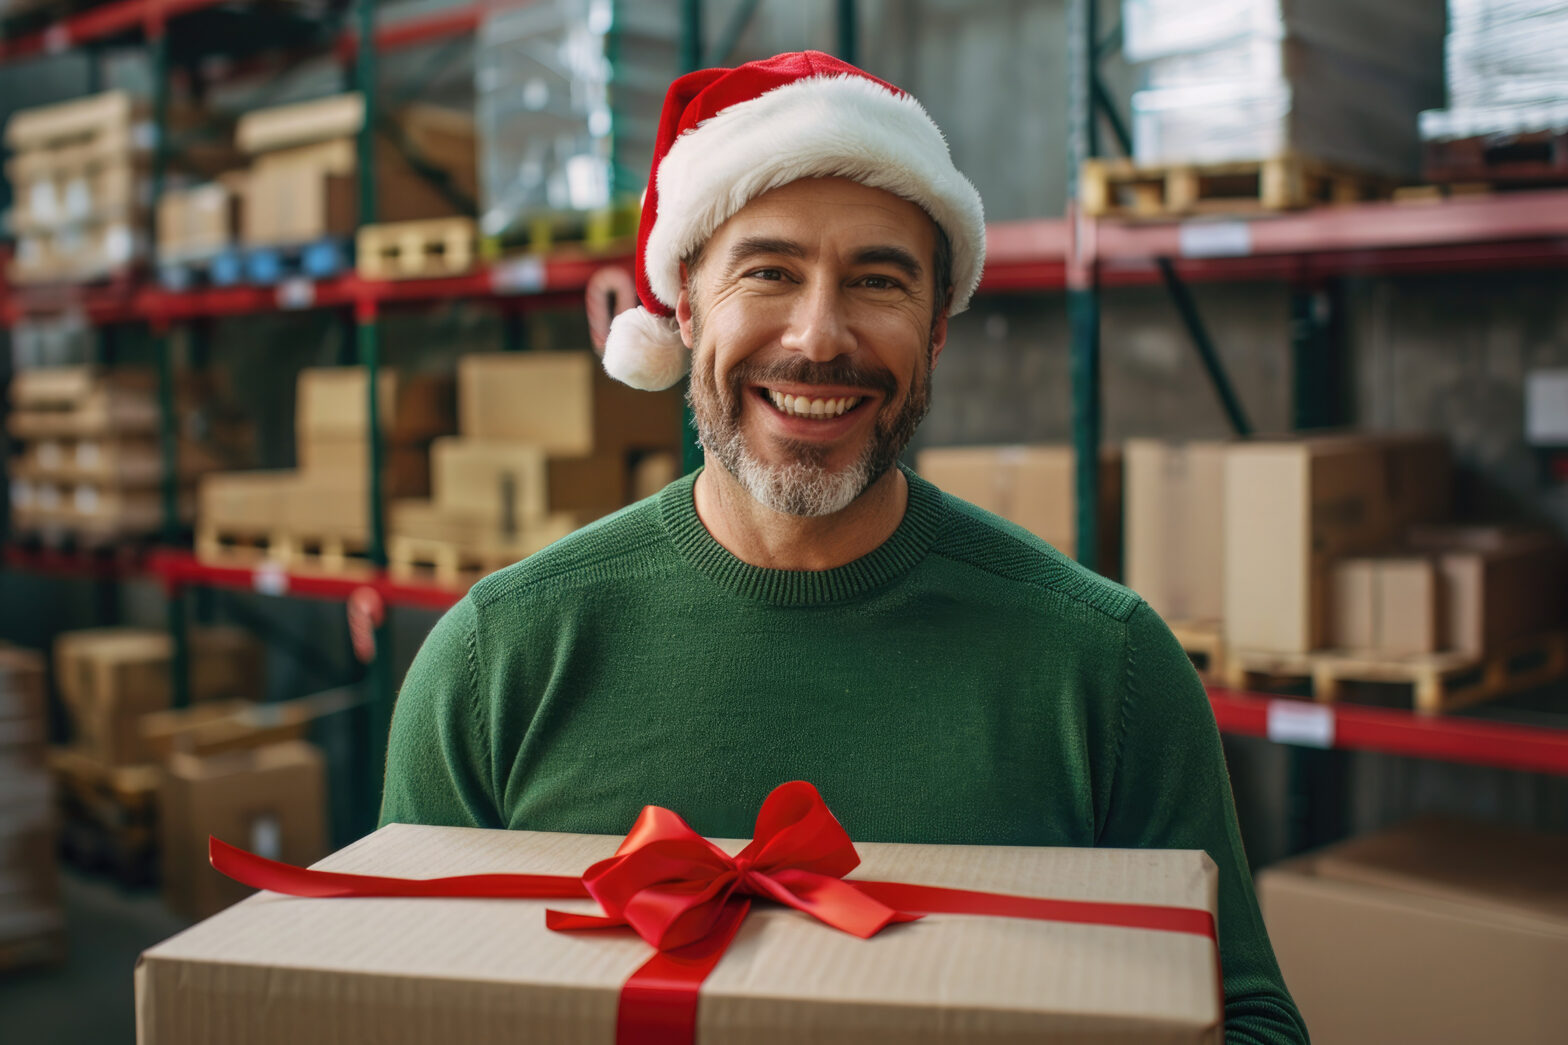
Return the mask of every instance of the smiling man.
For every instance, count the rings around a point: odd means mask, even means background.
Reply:
[[[606,370],[637,388],[667,388],[685,375],[707,466],[648,498],[479,583],[433,630],[406,677],[394,716],[381,821],[622,834],[646,803],[671,807],[707,836],[745,837],[766,793],[788,779],[811,780],[857,841],[1205,849],[1218,865],[1228,1041],[1287,1043],[1307,1040],[1263,929],[1241,845],[1218,736],[1203,688],[1170,631],[1136,595],[1081,568],[1030,534],[936,489],[896,463],[926,411],[950,316],[968,305],[983,267],[985,229],[979,196],[952,164],[940,132],[913,98],[828,56],[810,52],[683,76],[668,94],[636,252],[640,307],[616,317],[606,350]]]

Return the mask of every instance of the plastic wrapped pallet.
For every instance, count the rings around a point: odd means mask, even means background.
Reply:
[[[1568,129],[1568,69],[1561,57],[1568,45],[1568,4],[1560,0],[1451,0],[1450,28],[1446,41],[1448,108],[1423,112],[1419,121],[1423,140],[1438,141],[1495,134],[1504,135]]]
[[[481,156],[482,232],[499,237],[541,218],[606,208],[639,195],[647,179],[665,87],[679,71],[680,14],[675,6],[598,0],[548,0],[526,6],[487,13],[480,30],[475,65]]]
[[[1142,163],[1247,161],[1296,152],[1338,166],[1398,176],[1415,170],[1419,156],[1418,114],[1442,97],[1441,60],[1443,9],[1439,0],[1403,0],[1369,9],[1340,0],[1309,4],[1293,0],[1224,0],[1198,8],[1168,0],[1124,0],[1125,54],[1137,64],[1141,87],[1132,100],[1134,155]]]

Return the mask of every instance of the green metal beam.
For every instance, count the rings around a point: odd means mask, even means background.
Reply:
[[[358,39],[355,61],[355,86],[363,98],[364,120],[357,137],[358,151],[359,225],[373,224],[377,219],[377,206],[375,156],[375,136],[377,124],[377,67],[375,45],[375,0],[356,0]]]
[[[743,0],[732,13],[721,32],[712,50],[712,64],[722,66],[729,62],[730,57],[760,4],[760,0]]]
[[[683,72],[691,72],[703,67],[703,47],[702,0],[682,0],[682,22],[681,59]],[[694,418],[689,404],[683,404],[681,440],[683,471],[689,473],[704,465],[704,455],[697,441]]]
[[[1102,549],[1098,548],[1101,426],[1100,291],[1097,266],[1092,259],[1076,255],[1069,260],[1068,314],[1073,443],[1075,454],[1075,552],[1077,560],[1089,569],[1098,569]],[[1068,179],[1069,213],[1075,213],[1083,162],[1099,154],[1095,88],[1097,77],[1093,52],[1098,39],[1096,0],[1069,0],[1067,33],[1069,90]],[[1082,249],[1075,240],[1074,251]]]
[[[858,64],[858,33],[857,0],[837,0],[837,21],[838,57],[852,66]]]

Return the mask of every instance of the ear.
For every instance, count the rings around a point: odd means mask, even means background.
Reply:
[[[688,349],[694,348],[694,340],[692,322],[692,313],[689,290],[689,274],[684,262],[680,264],[680,273],[682,286],[676,302],[675,313],[682,341]]]
[[[945,305],[941,314],[933,325],[931,335],[931,366],[933,371],[947,341],[949,318]]]

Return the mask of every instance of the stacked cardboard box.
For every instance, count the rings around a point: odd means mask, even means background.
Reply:
[[[1413,525],[1447,520],[1451,511],[1452,467],[1446,439],[1433,435],[1345,434],[1237,444],[1226,453],[1223,527],[1225,532],[1224,619],[1230,645],[1243,650],[1301,654],[1331,645],[1332,569],[1339,559],[1394,550]]]
[[[208,260],[235,245],[238,232],[243,175],[233,174],[211,181],[183,187],[167,188],[157,202],[156,227],[159,263],[177,263]]]
[[[249,168],[234,184],[241,186],[240,239],[245,246],[297,246],[325,239],[351,238],[360,217],[356,175],[358,160],[356,136],[364,123],[364,99],[355,92],[310,102],[250,112],[236,124],[236,145],[253,159]],[[416,105],[403,111],[399,142],[378,134],[376,152],[377,218],[384,221],[407,221],[458,214],[457,201],[472,197],[476,179],[472,122],[445,110]],[[422,166],[441,171],[456,193],[443,192],[409,162],[404,150],[417,153]]]
[[[1226,541],[1223,517],[1225,442],[1170,443],[1151,439],[1132,439],[1125,446],[1126,498],[1126,583],[1167,620],[1217,625],[1223,616]]]
[[[1568,122],[1568,76],[1560,57],[1568,42],[1568,10],[1560,0],[1449,0],[1448,34],[1445,41],[1448,108],[1423,112],[1420,116],[1422,139],[1438,142],[1487,135],[1508,135],[1560,131]]]
[[[249,895],[251,890],[215,872],[208,863],[208,837],[214,836],[262,856],[298,865],[311,864],[327,853],[325,761],[320,749],[299,739],[215,754],[172,753],[165,763],[159,797],[159,842],[162,891],[167,907],[193,920],[205,918]]]
[[[1564,868],[1568,866],[1568,839],[1464,822],[1425,820],[1349,841],[1262,872],[1257,878],[1257,894],[1279,966],[1315,1041],[1368,1045],[1399,1041],[1444,1045],[1485,1041],[1532,1045],[1560,1042],[1568,1019],[1568,996],[1561,991],[1557,972],[1568,959],[1568,896],[1564,889]]]
[[[607,377],[591,352],[536,353],[467,355],[459,361],[459,436],[436,441],[431,456],[433,500],[395,503],[389,528],[393,543],[432,542],[469,549],[489,560],[506,563],[531,553],[584,523],[625,505],[632,494],[630,467],[636,462],[650,484],[652,474],[671,461],[681,428],[679,395],[632,390]],[[393,549],[394,564],[408,558]]]
[[[369,426],[367,370],[357,367],[305,369],[298,378],[296,408],[296,470],[216,474],[203,478],[198,493],[198,554],[216,553],[217,538],[226,535],[291,533],[315,539],[329,537],[363,545],[369,533]],[[429,448],[432,440],[454,427],[451,380],[431,375],[406,376],[386,368],[379,372],[377,391],[383,454],[382,492],[388,498],[419,495],[429,491]]]
[[[1069,446],[1040,445],[1034,446],[966,447],[931,448],[920,452],[917,458],[917,472],[944,490],[1024,527],[1071,557],[1076,554],[1076,498],[1074,452]],[[1108,576],[1119,577],[1122,524],[1122,454],[1118,448],[1102,451],[1100,476],[1099,535],[1100,569]]]
[[[108,767],[152,763],[157,755],[141,732],[144,717],[170,707],[172,642],[167,632],[130,628],[108,628],[62,633],[54,647],[55,686],[72,721],[76,752]],[[262,648],[245,630],[223,627],[197,627],[190,631],[189,691],[193,702],[227,699],[259,700],[263,695]]]
[[[3,647],[0,651],[0,950],[8,967],[55,960],[63,954],[64,938],[55,855],[51,789],[44,756],[47,730],[43,656],[35,652]]]
[[[6,428],[21,445],[8,461],[13,524],[22,531],[71,536],[91,543],[154,533],[162,523],[162,461],[158,438],[159,415],[154,376],[150,371],[77,366],[24,370],[14,376],[9,391],[11,406]],[[219,460],[210,446],[182,439],[178,450],[182,485],[187,488],[197,474],[216,466]],[[189,513],[188,494],[181,507]]]
[[[15,283],[33,283],[86,281],[127,273],[145,254],[143,230],[148,203],[146,172],[151,137],[141,107],[126,91],[114,91],[62,103],[15,112],[6,126],[5,141],[15,154],[5,167],[16,201],[11,220],[18,243],[9,276]]]

